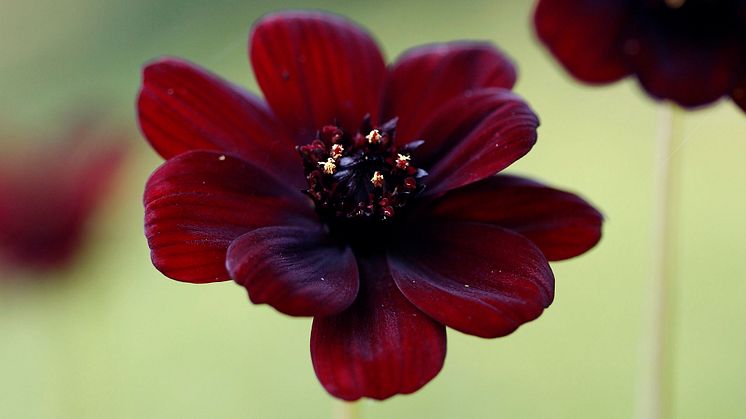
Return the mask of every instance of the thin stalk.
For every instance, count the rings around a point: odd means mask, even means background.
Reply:
[[[677,281],[675,275],[676,262],[675,247],[677,243],[677,217],[682,153],[677,153],[681,144],[681,111],[671,104],[665,102],[659,111],[654,168],[654,175],[652,233],[652,264],[650,290],[651,310],[647,319],[650,336],[645,349],[644,381],[641,386],[640,402],[638,406],[638,417],[642,419],[669,419],[673,417],[674,399],[674,380],[675,376],[674,361],[675,302]]]
[[[352,402],[336,401],[334,405],[333,415],[333,419],[360,419],[360,402]]]

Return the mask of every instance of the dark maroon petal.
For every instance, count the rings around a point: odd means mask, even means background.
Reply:
[[[385,74],[385,65],[379,49],[369,34],[352,22],[338,16],[314,12],[283,12],[269,15],[260,20],[253,29],[250,40],[250,55],[257,81],[274,112],[286,126],[293,130],[299,143],[308,143],[319,128],[337,121],[346,132],[356,132],[366,114],[370,113],[374,122],[378,120],[377,108]]]
[[[694,107],[710,103],[730,93],[737,81],[736,70],[741,64],[743,57],[742,41],[735,39],[727,39],[709,42],[681,39],[669,34],[657,27],[657,23],[652,21],[637,25],[635,39],[639,45],[639,50],[632,54],[629,59],[644,89],[653,96],[660,99],[669,99],[685,107]]]
[[[229,276],[226,270],[226,251],[233,240],[254,229],[265,226],[303,224],[310,223],[315,217],[309,200],[283,182],[277,180],[251,164],[233,156],[207,151],[194,151],[182,154],[167,161],[153,173],[147,183],[144,194],[145,216],[145,231],[154,265],[167,276],[176,280],[199,283],[228,280]]]
[[[508,335],[522,324],[537,318],[552,301],[554,290],[554,277],[546,259],[540,250],[527,239],[517,234],[495,226],[473,223],[444,223],[432,225],[410,232],[410,236],[388,254],[391,273],[398,287],[411,302],[434,319],[448,326],[468,334],[489,338]]]
[[[734,101],[742,110],[746,112],[746,76],[741,83],[735,88],[731,94],[731,96]]]
[[[534,22],[538,37],[573,76],[582,81],[590,83],[606,83],[618,80],[630,73],[624,54],[624,32],[631,10],[631,2],[627,0],[539,0],[535,11]],[[635,45],[628,45],[632,49]]]
[[[397,138],[403,143],[418,139],[416,135],[435,110],[445,103],[479,88],[492,87],[511,89],[516,82],[516,71],[510,59],[491,44],[480,42],[453,42],[418,47],[406,52],[393,64],[386,83],[383,107],[384,120],[395,117],[399,118],[397,129]]]
[[[320,316],[338,313],[348,307],[354,300],[358,290],[358,273],[356,260],[350,248],[333,243],[320,226],[312,229],[280,226],[261,228],[250,232],[235,240],[227,251],[227,269],[233,279],[247,289],[251,301],[257,304],[265,303],[288,315],[299,316]]]
[[[538,118],[524,101],[510,91],[502,90],[497,92],[486,102],[488,106],[477,105],[472,108],[476,113],[471,116],[467,110],[458,116],[462,119],[453,118],[459,125],[445,127],[443,123],[435,120],[430,122],[434,124],[433,133],[439,128],[443,129],[442,149],[438,154],[443,156],[431,167],[426,167],[430,175],[424,180],[428,188],[425,193],[433,196],[480,180],[493,175],[502,170],[524,155],[533,147],[537,137],[536,130],[539,124]],[[471,122],[482,117],[484,110],[494,109],[462,138],[464,127],[468,128]],[[424,131],[432,131],[429,127]]]
[[[413,153],[416,162],[420,166],[429,168],[453,148],[459,147],[459,143],[496,110],[504,106],[506,101],[514,97],[510,91],[500,88],[484,88],[474,90],[466,94],[454,97],[435,110],[428,117],[421,128],[413,137],[425,140]]]
[[[529,239],[538,246],[549,260],[562,260],[582,254],[591,248],[600,240],[603,217],[600,212],[577,195],[548,187],[524,178],[502,175],[498,175],[450,192],[439,199],[429,211],[433,218],[443,220],[475,222],[496,225],[519,233]]]
[[[166,159],[187,151],[196,150],[214,150],[236,155],[263,169],[277,173],[293,173],[302,183],[302,172],[299,168],[297,156],[285,130],[279,125],[264,102],[203,69],[186,61],[173,58],[163,58],[146,66],[143,71],[143,80],[138,102],[138,112],[141,129],[153,147]]]
[[[409,394],[419,389],[437,375],[443,364],[446,351],[446,339],[445,328],[421,312],[404,297],[393,282],[384,258],[379,257],[375,259],[359,259],[361,278],[361,289],[354,304],[344,312],[330,317],[318,317],[314,319],[311,337],[311,354],[316,375],[327,391],[336,397],[348,400],[370,397],[376,399],[385,399],[396,394]]]

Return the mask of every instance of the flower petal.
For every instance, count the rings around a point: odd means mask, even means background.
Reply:
[[[552,301],[554,290],[554,278],[547,261],[541,251],[526,238],[496,226],[473,223],[441,223],[410,232],[409,238],[388,254],[391,274],[400,290],[414,305],[439,322],[465,333],[490,338],[507,335],[512,332],[522,324],[537,318]]]
[[[256,304],[267,303],[283,313],[294,316],[323,316],[337,313],[349,307],[357,294],[359,281],[356,260],[350,248],[336,244],[318,227],[313,229],[294,227],[279,226],[262,228],[252,231],[235,240],[228,249],[227,268],[232,278],[247,289],[251,301]]]
[[[314,319],[311,337],[311,352],[314,368],[318,378],[329,393],[344,400],[354,400],[364,397],[385,399],[396,394],[407,394],[416,391],[432,379],[442,368],[446,351],[446,339],[445,328],[421,312],[404,297],[392,281],[385,259],[379,257],[375,259],[359,259],[361,278],[361,288],[355,303],[344,312],[330,317],[318,317]]]
[[[571,74],[579,80],[590,83],[606,83],[616,81],[631,73],[624,54],[624,29],[629,20],[631,6],[629,0],[540,0],[537,5],[534,17],[535,28],[540,39]]]
[[[302,172],[291,142],[263,101],[258,99],[194,64],[175,58],[162,58],[146,66],[143,71],[143,79],[138,101],[138,111],[140,126],[145,136],[162,157],[167,159],[190,150],[214,150],[236,155],[266,170],[278,173],[294,172],[302,182]]]
[[[424,143],[414,150],[413,154],[418,166],[429,168],[452,149],[458,147],[460,142],[466,137],[480,124],[496,110],[505,105],[506,99],[514,97],[510,91],[500,88],[484,88],[475,90],[453,98],[434,110],[417,133],[412,137],[423,139]]]
[[[524,178],[502,175],[498,175],[450,192],[438,200],[430,210],[430,216],[436,219],[485,223],[502,227],[519,233],[529,239],[540,248],[548,260],[562,260],[582,254],[594,246],[600,240],[603,217],[600,212],[577,195],[548,187]]]
[[[454,119],[457,123],[464,121],[468,123],[445,128],[440,121],[431,121],[435,126],[433,131],[441,127],[445,140],[440,140],[442,145],[439,154],[443,156],[431,167],[424,166],[430,175],[424,180],[428,187],[425,193],[434,196],[485,178],[491,176],[504,169],[527,153],[535,144],[537,136],[536,130],[539,124],[538,118],[524,101],[510,91],[502,90],[494,93],[486,107],[474,106],[475,115],[463,112],[461,121]],[[469,122],[478,120],[486,109],[494,109],[488,116],[484,117],[479,124],[466,134],[462,128],[469,128]],[[431,128],[425,128],[426,133]]]
[[[314,214],[310,202],[299,192],[270,176],[256,167],[236,157],[208,151],[193,151],[182,154],[167,161],[153,173],[147,183],[144,194],[145,216],[145,231],[154,265],[165,275],[176,280],[199,283],[229,280],[225,265],[227,248],[233,240],[254,229],[264,226],[306,224],[314,222]]]
[[[253,29],[250,40],[250,55],[257,81],[274,112],[294,133],[299,143],[308,143],[319,128],[337,121],[347,132],[357,132],[365,115],[370,113],[373,121],[377,121],[377,107],[385,73],[385,65],[378,47],[369,34],[352,22],[338,16],[314,12],[296,12],[273,13],[260,20]]]
[[[512,88],[516,80],[516,70],[509,58],[491,44],[482,42],[453,42],[421,46],[406,52],[393,64],[386,83],[383,107],[384,121],[398,116],[397,134],[400,144],[420,139],[415,136],[434,111],[443,104],[472,90],[487,87]]]
[[[669,99],[685,107],[694,107],[710,103],[730,93],[738,81],[736,69],[742,66],[743,49],[741,39],[719,39],[715,41],[695,41],[680,38],[659,27],[659,23],[655,21],[644,21],[650,17],[641,15],[643,22],[637,25],[634,37],[639,44],[639,51],[631,55],[629,59],[638,76],[640,83],[649,94],[660,99]]]

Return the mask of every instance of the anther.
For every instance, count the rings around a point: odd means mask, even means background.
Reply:
[[[405,169],[409,166],[410,156],[408,155],[398,154],[398,157],[396,161],[396,167],[399,169]]]
[[[335,163],[333,158],[328,158],[326,162],[319,162],[318,164],[323,167],[323,170],[325,174],[330,174],[330,175],[335,173],[337,167]]]
[[[370,144],[378,144],[382,141],[382,136],[379,131],[380,130],[374,129],[366,136],[366,138]]]
[[[338,144],[334,144],[331,149],[331,156],[334,160],[339,159],[342,155],[344,151],[344,147],[342,145]]]
[[[372,183],[374,187],[379,188],[383,186],[384,182],[384,178],[383,174],[379,171],[375,171],[371,179],[371,183]]]

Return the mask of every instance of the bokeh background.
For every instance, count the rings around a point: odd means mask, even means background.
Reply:
[[[315,378],[309,356],[310,319],[288,318],[268,307],[250,305],[243,289],[230,282],[200,286],[171,282],[152,267],[142,229],[141,193],[145,179],[161,160],[137,133],[134,108],[142,63],[161,55],[182,56],[256,92],[257,88],[245,52],[250,24],[264,13],[281,8],[314,8],[335,11],[359,22],[375,34],[389,60],[417,44],[458,39],[491,39],[514,58],[521,72],[516,90],[530,102],[542,119],[537,146],[509,170],[581,193],[603,210],[607,218],[601,245],[580,258],[553,264],[557,279],[556,300],[543,316],[504,339],[484,340],[449,331],[448,354],[443,372],[416,395],[398,396],[385,402],[362,401],[360,415],[365,418],[630,418],[639,392],[649,289],[653,155],[657,105],[644,96],[631,79],[602,89],[583,86],[570,79],[537,42],[530,25],[532,1],[380,1],[82,0],[0,0],[0,122],[52,140],[68,110],[93,107],[131,131],[131,150],[121,176],[88,230],[86,243],[70,267],[41,275],[32,273],[0,274],[0,418],[262,418],[329,417],[338,403],[326,394]],[[679,255],[677,313],[674,354],[676,415],[681,418],[741,418],[746,382],[746,164],[746,116],[726,101],[684,116],[684,144],[676,152],[684,164],[676,246]]]

